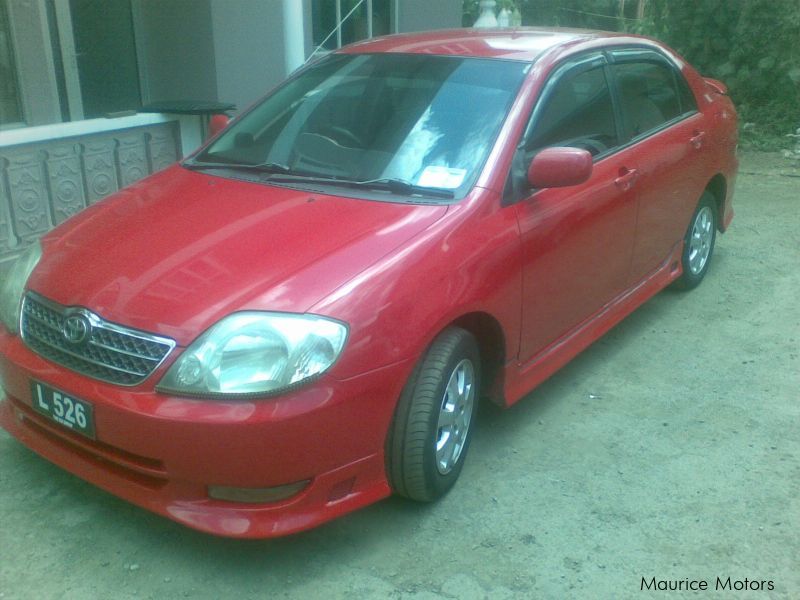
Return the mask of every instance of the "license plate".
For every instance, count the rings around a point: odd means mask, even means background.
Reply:
[[[93,418],[93,408],[91,404],[36,381],[31,381],[31,389],[34,409],[61,425],[92,439],[95,439],[95,430]]]

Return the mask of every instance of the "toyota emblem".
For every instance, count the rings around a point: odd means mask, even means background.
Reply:
[[[91,325],[87,319],[83,316],[77,315],[73,315],[66,318],[62,326],[62,334],[67,341],[73,344],[78,344],[87,339],[91,330]]]

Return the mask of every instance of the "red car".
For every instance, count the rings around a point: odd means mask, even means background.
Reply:
[[[0,403],[0,423],[17,439],[50,461],[116,495],[194,528],[223,536],[272,537],[309,528],[395,493],[417,500],[430,501],[449,491],[463,467],[481,395],[502,406],[512,405],[643,302],[671,283],[691,289],[706,276],[716,237],[732,220],[731,198],[736,172],[737,115],[722,83],[704,78],[665,45],[640,37],[586,31],[521,29],[517,30],[458,30],[379,38],[345,48],[307,66],[235,120],[191,158],[131,186],[64,223],[24,252],[5,281],[0,296],[0,370],[6,399]]]

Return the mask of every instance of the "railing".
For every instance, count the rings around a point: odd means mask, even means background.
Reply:
[[[32,127],[0,132],[0,278],[6,272],[12,260],[30,243],[77,212],[123,187],[171,164],[201,144],[199,117],[156,114],[137,114],[113,119],[94,119],[46,126]]]

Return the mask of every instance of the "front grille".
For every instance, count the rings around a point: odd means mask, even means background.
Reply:
[[[32,292],[28,292],[23,301],[21,320],[22,337],[28,347],[41,356],[72,370],[103,381],[129,386],[138,384],[150,375],[163,361],[175,345],[174,340],[131,329],[105,321],[90,311],[79,307],[65,307],[48,300]],[[76,316],[84,336],[76,341],[69,339],[65,321]]]

